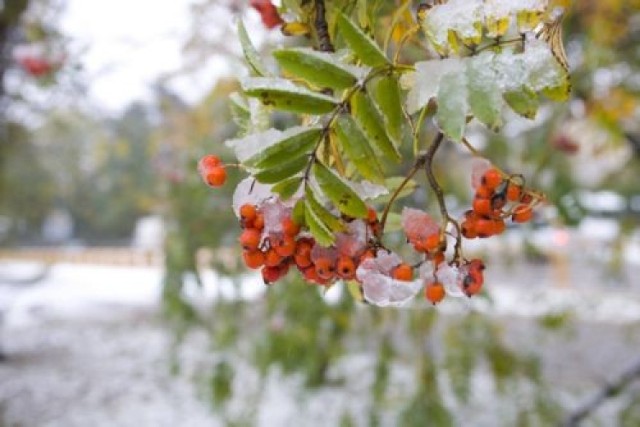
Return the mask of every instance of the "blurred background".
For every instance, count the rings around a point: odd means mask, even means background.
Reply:
[[[640,2],[636,0],[586,0],[569,4],[565,25],[565,45],[572,70],[573,95],[568,103],[543,105],[534,121],[509,116],[500,135],[471,124],[468,138],[497,164],[527,176],[527,183],[546,192],[549,202],[530,225],[509,229],[502,237],[467,243],[467,253],[481,255],[488,264],[486,294],[471,301],[450,300],[434,309],[421,300],[404,309],[380,309],[357,302],[340,284],[325,292],[306,285],[297,277],[266,290],[258,275],[241,267],[237,225],[229,204],[240,174],[230,171],[230,183],[213,192],[202,184],[195,170],[196,160],[211,152],[233,161],[223,142],[237,133],[228,101],[245,69],[234,20],[243,18],[255,45],[266,55],[275,45],[307,43],[266,27],[256,9],[243,0],[111,0],[0,0],[0,426],[289,426],[429,426],[640,425],[640,101]],[[452,209],[462,212],[470,199],[468,157],[449,143],[439,159],[440,176]],[[381,28],[389,24],[389,12],[406,1],[368,0]],[[434,204],[424,184],[407,204]],[[287,117],[270,117],[275,126],[285,126]]]

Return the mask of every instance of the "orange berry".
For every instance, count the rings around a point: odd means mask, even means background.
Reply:
[[[280,265],[283,259],[276,251],[274,248],[270,248],[265,254],[265,259],[264,264],[268,267],[275,267]]]
[[[329,280],[325,279],[322,279],[318,274],[317,270],[315,266],[311,266],[307,268],[302,272],[304,279],[308,282],[309,282],[320,285],[325,285],[329,283],[330,283],[330,278]]]
[[[315,268],[320,278],[326,280],[330,280],[334,278],[335,274],[335,268],[334,263],[330,259],[326,258],[320,258],[315,261]]]
[[[503,233],[505,231],[506,227],[504,220],[500,218],[497,218],[493,220],[493,227],[494,235],[498,235]]]
[[[272,246],[278,255],[282,257],[288,257],[293,255],[296,249],[296,243],[294,237],[287,235],[279,237],[273,239]]]
[[[421,242],[423,247],[428,251],[430,252],[439,249],[439,248],[441,244],[440,235],[436,233],[428,236]]]
[[[202,170],[206,169],[210,169],[218,166],[222,163],[220,158],[218,156],[212,155],[205,155],[199,160],[198,167]]]
[[[523,193],[523,194],[521,197],[521,203],[524,204],[529,204],[534,201],[532,200],[534,199],[532,194],[530,193]]]
[[[296,223],[295,223],[291,217],[285,217],[282,221],[282,226],[283,232],[285,235],[292,236],[296,236],[300,231],[300,226]]]
[[[264,217],[262,213],[257,213],[257,214],[253,222],[253,228],[258,229],[256,230],[262,231],[264,227]]]
[[[438,282],[433,282],[426,285],[425,290],[425,298],[433,304],[435,305],[443,300],[445,296],[445,292],[444,288],[442,284]]]
[[[486,186],[489,190],[493,190],[497,188],[501,184],[503,180],[502,176],[498,170],[494,168],[489,168],[484,174],[481,181],[483,186]]]
[[[257,230],[252,228],[248,228],[243,231],[240,236],[239,240],[242,247],[246,250],[256,250],[260,244],[261,238],[261,232]]]
[[[532,219],[533,213],[531,206],[527,205],[519,205],[514,208],[512,217],[512,221],[518,223],[522,223],[530,221]]]
[[[405,263],[401,263],[394,269],[392,273],[392,277],[397,280],[404,281],[411,281],[413,278],[413,271],[410,265]]]
[[[265,260],[265,255],[261,251],[257,250],[253,251],[243,251],[243,258],[246,266],[253,269],[257,269],[263,265]]]
[[[473,211],[478,215],[490,215],[492,212],[492,206],[491,199],[475,198],[472,205]]]
[[[246,224],[254,221],[257,215],[257,211],[255,206],[250,204],[245,204],[241,206],[239,211],[241,220]]]
[[[465,238],[470,239],[477,238],[478,234],[476,230],[476,226],[475,221],[468,220],[464,220],[460,225],[462,234]]]
[[[346,280],[352,280],[355,276],[356,267],[354,261],[350,257],[342,256],[337,261],[336,271],[339,277]]]
[[[478,237],[482,238],[491,237],[494,233],[494,224],[493,220],[485,217],[482,217],[477,220],[475,224],[475,230],[477,233]]]
[[[506,195],[507,199],[512,202],[516,202],[520,200],[522,193],[522,187],[519,185],[512,182],[509,182]]]
[[[301,269],[305,269],[312,265],[312,263],[311,259],[309,255],[305,255],[297,254],[297,252],[294,256],[294,261],[297,266]]]
[[[479,198],[488,199],[493,195],[493,190],[489,189],[486,185],[480,185],[476,190],[475,198]]]
[[[204,173],[205,182],[212,187],[220,187],[225,183],[226,179],[226,169],[222,166],[217,166],[207,170]]]

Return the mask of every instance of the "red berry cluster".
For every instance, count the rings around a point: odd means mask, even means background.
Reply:
[[[218,156],[212,155],[203,156],[198,163],[198,170],[204,182],[211,187],[221,187],[225,183],[227,176],[224,164]]]
[[[376,255],[376,251],[367,245],[367,239],[356,243],[349,232],[338,233],[336,245],[328,248],[321,247],[287,214],[281,220],[281,231],[265,233],[265,220],[260,208],[250,204],[245,204],[240,207],[239,213],[242,230],[239,240],[243,250],[243,258],[247,267],[254,269],[262,268],[261,272],[265,284],[272,284],[286,275],[291,267],[295,265],[305,280],[318,285],[329,285],[338,280],[357,280],[356,271],[361,262]],[[368,220],[357,224],[352,219],[350,224],[366,228],[367,236],[373,236],[373,232],[379,224],[375,211],[371,209]],[[393,270],[393,277],[399,280],[413,280],[413,269],[407,264],[400,264]]]
[[[250,0],[250,6],[257,10],[261,17],[264,26],[269,29],[273,29],[284,22],[278,13],[276,7],[272,4],[270,0]]]
[[[478,237],[485,238],[501,234],[505,229],[505,219],[510,217],[513,222],[522,223],[529,221],[533,215],[532,206],[533,198],[530,193],[526,192],[519,177],[504,177],[496,168],[490,168],[483,174],[473,200],[472,209],[465,212],[464,219],[461,225],[461,232],[464,237],[470,239]]]

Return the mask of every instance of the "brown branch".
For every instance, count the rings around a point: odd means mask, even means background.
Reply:
[[[324,0],[315,0],[315,19],[314,23],[318,40],[318,47],[320,51],[329,52],[333,52],[334,48],[331,41],[325,14],[326,12],[325,4]]]
[[[586,418],[608,399],[618,395],[635,380],[640,379],[640,359],[638,359],[617,378],[615,380],[608,383],[600,390],[567,416],[561,425],[564,427],[576,427]]]

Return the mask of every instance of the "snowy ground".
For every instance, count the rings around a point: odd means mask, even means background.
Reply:
[[[223,425],[220,416],[206,400],[200,376],[216,362],[205,336],[197,332],[190,334],[178,353],[181,370],[171,373],[172,334],[162,324],[157,308],[161,271],[150,268],[117,268],[57,264],[36,284],[16,284],[14,279],[37,275],[39,267],[28,264],[0,264],[0,312],[4,313],[1,341],[9,359],[0,365],[0,426],[200,426]],[[636,358],[640,342],[640,294],[632,287],[555,287],[542,285],[551,271],[530,269],[528,279],[518,286],[508,284],[523,273],[512,269],[496,274],[492,283],[494,306],[478,301],[475,307],[504,319],[506,335],[511,344],[543,355],[546,377],[579,397],[587,394]],[[296,378],[283,379],[275,376],[267,385],[257,419],[261,426],[282,426],[305,420],[304,425],[336,425],[343,410],[360,413],[350,394],[369,393],[359,370],[370,370],[373,359],[365,354],[355,354],[346,358],[344,369],[352,370],[348,388],[319,390],[314,397],[300,400],[297,391],[300,385]],[[568,331],[553,335],[532,335],[532,324],[540,314],[570,312],[579,321]],[[212,298],[229,284],[211,273],[206,275],[205,299]],[[252,276],[247,279],[243,296],[254,298],[263,289]],[[443,311],[454,314],[466,309],[464,304],[452,302],[441,306]],[[258,379],[247,370],[237,380],[253,384]],[[236,400],[236,411],[248,410]],[[399,372],[400,382],[412,380],[401,378],[407,373]]]

